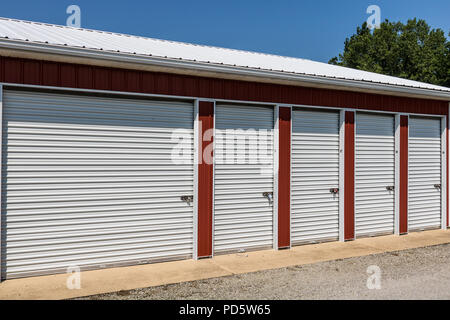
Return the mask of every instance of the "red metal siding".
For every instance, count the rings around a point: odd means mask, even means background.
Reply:
[[[111,75],[109,71],[108,73],[108,69],[100,68],[94,73],[93,82],[94,80],[94,87],[98,89],[99,90],[107,90],[111,88]]]
[[[344,182],[344,240],[351,240],[355,238],[354,231],[355,226],[354,221],[354,178],[355,156],[355,112],[351,111],[347,111],[345,114],[345,144],[344,167],[345,167]]]
[[[139,92],[141,91],[140,86],[140,73],[136,71],[132,71],[125,74],[126,75],[126,79],[127,91],[134,92]]]
[[[113,70],[111,73],[111,90],[116,91],[127,91],[126,83],[125,72],[124,70]]]
[[[75,65],[72,65],[64,64],[60,66],[60,86],[63,87],[73,87],[77,82],[77,69]],[[42,74],[40,74],[40,79],[42,76]]]
[[[399,215],[400,213],[399,222],[399,230],[400,234],[408,233],[408,116],[401,115],[400,120],[400,198]]]
[[[41,80],[41,84],[47,86],[60,86],[61,80],[59,76],[60,74],[60,66],[58,63],[48,62],[42,62],[42,65],[40,70],[42,70],[40,75],[39,77]],[[23,78],[24,78],[23,82],[27,84],[30,80],[29,81],[30,75],[28,74],[23,74]],[[78,66],[78,70],[82,69],[85,67],[83,66]],[[75,83],[73,87],[77,87]]]
[[[213,142],[213,139],[203,139],[205,132],[210,129],[213,129],[214,123],[214,103],[201,101],[199,103],[199,124],[200,128],[199,133],[199,138],[201,142],[199,150],[198,179],[198,257],[208,257],[212,255],[212,232],[213,190],[213,164],[205,161],[203,157],[204,150]]]
[[[35,61],[25,61],[23,64],[23,73],[28,75],[27,78],[30,83],[30,84],[39,85],[41,81],[40,76],[40,70],[41,66],[39,62]]]
[[[78,88],[137,92],[155,94],[162,94],[188,96],[205,98],[256,101],[291,104],[324,106],[399,112],[447,115],[448,111],[448,103],[444,101],[411,98],[336,90],[301,87],[243,81],[219,79],[172,74],[129,70],[34,60],[4,57],[0,57],[1,70],[1,82]]]
[[[8,59],[10,60],[6,60],[3,69],[4,70],[3,75],[4,79],[8,82],[15,83],[32,83],[35,78],[40,75],[40,73],[36,74],[28,73],[27,74],[26,80],[24,82],[23,76],[24,72],[23,71],[23,66],[25,62],[26,61],[15,59]]]
[[[80,88],[89,88],[93,87],[94,81],[93,72],[92,67],[88,66],[82,66],[77,69],[77,87]]]
[[[291,155],[291,108],[287,107],[279,107],[279,158],[278,181],[278,248],[290,247],[290,177]]]

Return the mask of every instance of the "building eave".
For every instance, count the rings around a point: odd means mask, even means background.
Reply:
[[[450,101],[450,93],[443,90],[436,90],[358,80],[353,80],[295,73],[272,70],[266,70],[219,64],[145,55],[131,54],[83,48],[72,47],[7,39],[0,39],[0,56],[34,59],[50,61],[82,64],[147,71],[172,73],[225,79],[279,84],[360,92],[417,98]]]

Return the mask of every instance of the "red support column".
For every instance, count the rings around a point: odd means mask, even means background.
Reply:
[[[400,213],[399,222],[399,233],[402,234],[408,233],[408,142],[409,138],[408,127],[408,116],[402,115],[400,118],[400,194],[399,215]]]
[[[291,107],[279,107],[279,114],[278,126],[279,136],[279,152],[278,185],[278,248],[283,248],[290,247],[291,244],[290,239],[290,196],[291,152]]]
[[[344,171],[345,169],[344,188],[344,240],[352,240],[355,238],[354,205],[354,188],[355,186],[354,181],[355,159],[355,112],[351,111],[345,111],[345,157]]]
[[[210,130],[214,128],[214,103],[207,101],[199,101],[199,152],[198,177],[198,250],[197,257],[208,257],[212,256],[212,244],[213,200],[213,164],[209,156],[204,157],[203,154],[212,149],[207,147],[213,142],[213,137]]]

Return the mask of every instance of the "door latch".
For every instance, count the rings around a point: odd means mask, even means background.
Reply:
[[[186,202],[189,206],[193,201],[193,196],[181,196],[181,201]]]
[[[330,188],[330,193],[334,194],[338,194],[339,192],[339,188]]]
[[[441,189],[441,184],[434,184],[434,187],[437,189]]]
[[[395,187],[393,186],[388,186],[387,185],[386,190],[390,191],[394,191]]]
[[[270,204],[272,204],[273,200],[273,192],[263,192],[262,196],[263,194],[263,198],[264,197],[268,199]]]

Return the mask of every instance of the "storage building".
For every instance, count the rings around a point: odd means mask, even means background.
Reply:
[[[0,85],[2,147],[1,188],[1,277],[5,279],[64,272],[71,266],[90,269],[182,259],[196,259],[222,253],[267,248],[279,249],[301,244],[329,241],[342,241],[382,234],[400,234],[427,229],[448,227],[448,124],[450,88],[300,59],[24,21],[0,18]]]

